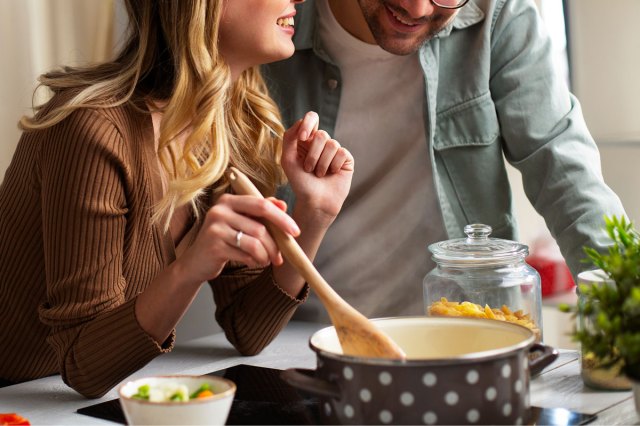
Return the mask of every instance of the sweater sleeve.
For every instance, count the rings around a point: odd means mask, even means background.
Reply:
[[[228,339],[242,355],[254,355],[258,353],[268,345],[286,325],[299,305],[305,301],[308,296],[309,291],[307,283],[296,299],[292,297],[278,286],[274,280],[272,268],[260,269],[251,269],[239,264],[229,264],[221,275],[210,282],[213,292],[216,305],[216,319],[223,329]]]
[[[127,376],[140,368],[161,353],[172,349],[173,336],[161,345],[155,342],[140,326],[135,317],[135,298],[125,299],[126,284],[123,274],[123,251],[127,225],[127,182],[132,185],[124,141],[116,126],[97,111],[79,110],[49,130],[47,139],[43,140],[39,163],[42,193],[43,237],[47,287],[47,301],[39,308],[40,320],[51,328],[48,341],[56,353],[60,372],[65,383],[87,397],[100,397]]]

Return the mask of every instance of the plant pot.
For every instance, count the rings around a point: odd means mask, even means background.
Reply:
[[[632,381],[622,372],[623,363],[621,362],[613,366],[607,367],[601,367],[598,359],[592,352],[582,353],[581,358],[581,376],[585,385],[593,389],[600,390],[630,390],[632,387]]]

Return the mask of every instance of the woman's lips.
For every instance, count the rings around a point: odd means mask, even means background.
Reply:
[[[292,34],[295,32],[294,27],[294,20],[295,12],[292,14],[278,18],[276,24],[284,31],[288,33]]]

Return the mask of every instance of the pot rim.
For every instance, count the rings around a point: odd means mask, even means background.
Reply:
[[[374,358],[340,354],[321,349],[312,343],[313,337],[325,330],[334,328],[334,326],[329,326],[316,331],[309,339],[309,347],[320,356],[343,362],[354,362],[360,364],[364,364],[380,366],[395,366],[399,365],[414,366],[433,366],[438,365],[475,363],[481,361],[498,359],[510,356],[533,345],[535,341],[535,336],[532,330],[519,324],[491,319],[464,317],[440,317],[418,316],[408,316],[404,317],[389,317],[370,319],[373,323],[397,320],[409,320],[429,318],[429,321],[442,322],[449,321],[472,322],[483,321],[495,328],[508,328],[529,334],[521,342],[501,348],[484,351],[467,353],[462,355],[443,358],[417,359],[396,359]]]

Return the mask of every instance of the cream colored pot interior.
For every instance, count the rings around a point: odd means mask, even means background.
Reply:
[[[493,320],[460,318],[428,317],[407,317],[405,318],[392,318],[373,320],[376,325],[387,334],[406,352],[408,360],[425,360],[451,358],[469,358],[487,356],[526,346],[533,342],[535,336],[529,329],[514,324]],[[311,339],[311,345],[319,350],[335,354],[343,354],[334,327],[327,327],[315,333]]]

